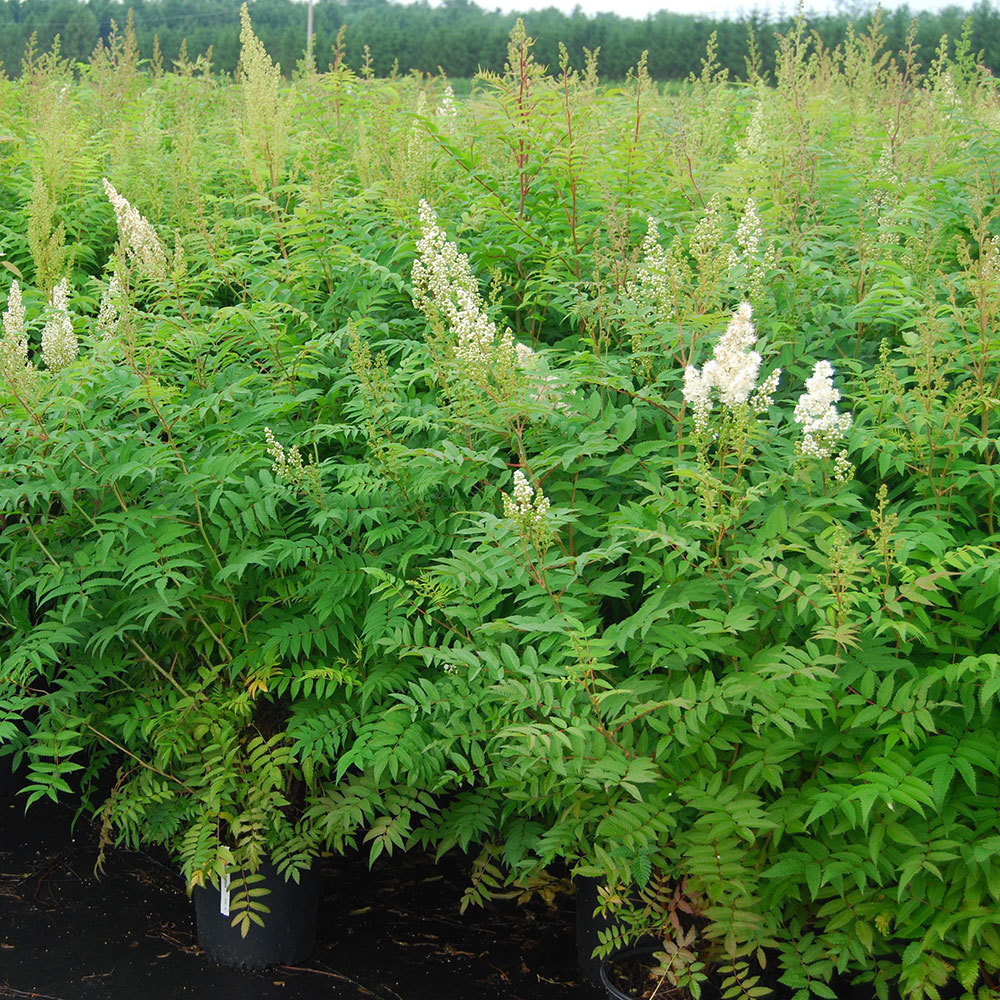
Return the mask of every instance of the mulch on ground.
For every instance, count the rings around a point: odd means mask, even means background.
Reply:
[[[164,1000],[188,996],[225,1000],[340,1000],[595,1000],[602,995],[586,982],[576,966],[574,899],[559,896],[553,909],[539,903],[521,907],[509,900],[459,915],[459,900],[467,881],[468,861],[417,854],[381,860],[369,871],[366,856],[326,859],[317,950],[299,965],[245,973],[212,964],[197,945],[193,909],[179,877],[162,857],[125,850],[110,851],[102,878],[95,878],[96,830],[82,819],[71,832],[72,811],[50,803],[37,803],[25,815],[22,802],[0,798],[0,996],[41,1000]]]

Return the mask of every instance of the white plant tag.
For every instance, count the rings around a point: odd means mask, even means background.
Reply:
[[[220,880],[220,914],[226,916],[230,916],[230,874],[224,874]]]

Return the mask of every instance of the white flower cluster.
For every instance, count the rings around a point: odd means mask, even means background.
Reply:
[[[1000,278],[1000,239],[989,235],[983,241],[979,257],[979,267],[981,280],[985,286],[996,287]]]
[[[42,331],[41,342],[42,359],[46,367],[53,372],[58,372],[73,362],[78,356],[78,344],[69,312],[69,288],[68,279],[64,278],[53,289],[50,304],[50,315]]]
[[[779,384],[781,369],[777,367],[757,388],[750,402],[751,407],[756,414],[761,415],[774,405],[773,397]]]
[[[939,76],[934,86],[934,95],[950,110],[946,113],[946,117],[951,117],[951,109],[960,109],[962,103],[951,72],[946,69]]]
[[[539,356],[536,351],[528,345],[518,342],[515,346],[516,355],[518,364],[523,370],[530,370],[537,365]]]
[[[754,106],[745,137],[741,140],[737,140],[736,145],[738,156],[743,160],[751,160],[759,157],[763,151],[765,143],[763,126],[764,116],[764,102],[759,99]]]
[[[265,436],[267,451],[273,462],[272,469],[278,477],[294,484],[301,482],[304,474],[304,464],[297,447],[293,445],[287,452],[281,444],[277,441],[269,427],[265,426]]]
[[[418,210],[423,235],[417,244],[418,256],[413,265],[412,274],[416,303],[430,318],[439,317],[451,333],[455,358],[479,374],[498,360],[498,353],[514,358],[515,350],[512,336],[508,330],[497,342],[497,327],[488,317],[467,257],[447,237],[437,222],[436,213],[422,198]]]
[[[117,269],[111,276],[109,283],[102,296],[100,304],[97,325],[104,339],[111,339],[117,331],[120,315],[123,289]]]
[[[757,385],[757,378],[762,359],[758,352],[751,350],[757,339],[752,319],[752,307],[744,301],[735,311],[725,333],[721,336],[714,347],[712,359],[706,362],[701,370],[689,365],[685,370],[683,396],[692,408],[696,428],[700,434],[706,430],[713,403],[713,390],[717,392],[722,405],[731,410],[748,402]],[[780,369],[776,369],[760,387],[752,403],[755,410],[762,412],[770,405],[780,377]]]
[[[887,138],[881,148],[879,159],[870,176],[873,184],[888,188],[896,188],[899,184],[899,178],[895,169],[895,158],[891,139]],[[888,128],[890,132],[894,129],[893,122],[889,122]]]
[[[695,226],[689,245],[691,253],[701,268],[714,257],[722,242],[722,231],[719,219],[719,198],[716,193],[711,198],[706,206],[705,213]]]
[[[26,319],[26,311],[23,303],[22,296],[18,282],[14,280],[11,284],[8,297],[7,309],[2,317],[5,336],[13,339],[24,335]]]
[[[637,268],[636,281],[629,289],[629,294],[642,302],[654,303],[665,301],[670,293],[668,278],[670,270],[669,261],[666,253],[659,242],[659,232],[657,220],[650,216],[647,221],[647,230],[641,246],[642,259]]]
[[[25,333],[26,313],[18,281],[13,280],[8,295],[7,308],[2,317],[4,337],[0,342],[0,377],[18,387],[26,380],[30,379],[34,372],[34,367],[28,359],[28,345]]]
[[[777,259],[776,249],[774,243],[764,244],[764,232],[754,199],[750,197],[747,201],[735,235],[735,245],[730,248],[727,262],[730,272],[737,268],[737,274],[748,299],[757,299],[762,294],[768,268],[773,267]]]
[[[750,265],[755,261],[759,253],[763,235],[762,223],[756,207],[755,201],[751,196],[747,201],[735,237],[737,246],[731,249],[729,259],[729,268],[734,268],[742,264]]]
[[[837,443],[851,426],[852,418],[850,413],[838,414],[835,404],[841,399],[841,394],[833,385],[834,370],[829,361],[821,360],[815,364],[812,375],[806,382],[806,391],[801,395],[794,412],[794,421],[802,425],[802,439],[799,446],[800,454],[828,460]]]
[[[163,280],[166,275],[166,253],[152,225],[121,195],[105,177],[103,183],[105,192],[114,209],[118,228],[126,253],[134,258],[141,273],[151,280]]]
[[[452,85],[447,84],[443,93],[441,101],[435,111],[435,115],[440,118],[456,118],[458,112]]]
[[[503,494],[504,516],[513,521],[520,533],[537,543],[543,542],[547,535],[547,515],[550,505],[548,498],[540,491],[531,486],[522,470],[518,469],[514,473],[514,484],[512,495]]]

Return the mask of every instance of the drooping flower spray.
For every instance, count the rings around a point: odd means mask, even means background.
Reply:
[[[167,269],[166,253],[152,225],[115,188],[105,177],[103,183],[105,192],[115,212],[116,220],[126,259],[131,258],[142,276],[154,281],[161,281],[166,277]]]

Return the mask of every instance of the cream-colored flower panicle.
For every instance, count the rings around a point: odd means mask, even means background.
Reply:
[[[46,368],[54,372],[60,371],[76,360],[78,353],[78,343],[69,312],[69,288],[68,279],[63,278],[53,290],[50,302],[50,314],[42,332],[41,342],[42,358]]]
[[[116,270],[111,277],[109,283],[102,296],[100,304],[97,325],[103,339],[107,340],[112,338],[117,331],[120,318],[123,290],[118,272]]]
[[[0,341],[0,379],[12,384],[18,389],[26,379],[30,379],[34,372],[34,367],[28,359],[28,345],[25,331],[26,313],[18,281],[13,280],[8,295],[7,308],[2,317],[3,329],[3,337]]]
[[[412,274],[416,303],[432,322],[439,320],[450,333],[455,358],[477,374],[496,363],[498,351],[508,354],[507,363],[512,364],[515,358],[513,339],[508,333],[498,340],[496,327],[487,314],[467,256],[459,252],[457,246],[449,241],[438,223],[434,211],[423,198],[418,206],[422,235],[417,244],[418,256],[413,265]]]
[[[752,318],[752,308],[749,303],[743,301],[734,313],[726,330],[714,346],[712,359],[706,362],[700,371],[694,366],[686,367],[683,393],[686,402],[692,407],[696,427],[700,434],[706,430],[713,404],[713,392],[717,393],[723,406],[731,410],[750,402],[754,411],[763,412],[770,405],[780,377],[780,368],[773,371],[757,390],[757,379],[762,359],[760,354],[751,350],[757,338]],[[756,388],[756,393],[751,402],[751,395]]]
[[[11,284],[8,296],[7,308],[2,317],[5,337],[12,339],[25,336],[26,312],[23,302],[21,291],[18,283],[15,279]]]
[[[765,146],[764,123],[764,102],[758,99],[752,112],[745,136],[741,139],[737,139],[735,144],[738,156],[742,160],[752,160],[760,156]]]
[[[152,225],[121,195],[105,177],[103,183],[106,194],[114,209],[119,232],[125,251],[136,263],[140,272],[149,279],[159,281],[165,278],[167,269],[165,251]]]
[[[669,279],[670,263],[667,255],[659,241],[659,228],[657,220],[651,216],[647,218],[647,230],[641,246],[642,259],[637,267],[635,284],[628,289],[631,296],[640,302],[650,304],[666,301],[670,293]]]
[[[319,473],[313,464],[304,462],[297,447],[293,445],[286,450],[277,440],[269,427],[264,427],[267,453],[272,459],[272,470],[279,480],[287,482],[292,488],[316,495],[322,492]]]
[[[523,471],[519,469],[514,472],[514,484],[512,494],[503,493],[504,516],[514,523],[519,533],[536,544],[543,544],[549,535],[548,522],[549,501],[540,489],[536,490],[529,482]]]
[[[821,360],[815,364],[812,375],[806,382],[806,390],[800,397],[794,412],[794,421],[802,425],[802,438],[798,447],[799,454],[824,459],[830,458],[836,446],[852,424],[851,413],[839,414],[835,405],[841,398],[841,394],[833,385],[834,369],[828,360]]]
[[[445,88],[440,103],[434,112],[437,118],[454,119],[457,115],[457,107],[453,87],[449,82]]]
[[[754,199],[750,197],[747,201],[735,235],[735,246],[731,247],[728,259],[728,267],[732,276],[739,277],[746,296],[756,301],[762,294],[768,269],[775,265],[777,258],[776,246],[772,243],[765,245],[763,225]]]
[[[763,229],[760,217],[757,211],[755,200],[751,197],[747,201],[735,236],[736,246],[730,252],[729,264],[731,268],[752,262],[758,255],[763,238]]]

